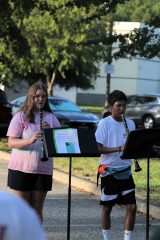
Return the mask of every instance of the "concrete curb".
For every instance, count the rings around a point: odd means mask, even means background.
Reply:
[[[72,175],[71,180],[71,185],[76,188],[81,190],[86,191],[93,194],[97,196],[100,196],[100,187],[97,187],[95,182],[90,181],[83,178]],[[58,169],[54,169],[53,179],[55,179],[55,180],[65,184],[68,184],[69,180],[69,177],[67,173],[59,170]],[[137,208],[138,212],[146,214],[146,201],[142,200],[138,195],[136,196],[137,200]],[[160,220],[160,208],[150,204],[149,215],[154,218]],[[5,151],[0,151],[0,157],[1,159],[9,161],[9,153],[3,152]]]

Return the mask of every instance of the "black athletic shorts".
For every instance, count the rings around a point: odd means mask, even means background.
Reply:
[[[10,170],[9,168],[8,175],[8,183],[7,185],[12,189],[22,191],[50,191],[52,188],[52,175],[38,174],[29,173],[25,173],[20,171],[14,170]]]
[[[108,205],[113,206],[116,204],[126,205],[129,204],[136,204],[135,191],[135,184],[132,175],[127,179],[125,180],[118,180],[111,175],[107,175],[106,177],[102,177],[101,180],[101,195],[100,204],[103,205]]]

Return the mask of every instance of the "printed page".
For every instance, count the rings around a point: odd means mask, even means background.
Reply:
[[[77,129],[69,128],[67,129],[53,129],[53,136],[55,144],[56,152],[56,153],[60,153],[64,154],[64,153],[68,154],[73,153],[71,154],[77,153],[81,153],[80,150],[79,144],[78,135]]]

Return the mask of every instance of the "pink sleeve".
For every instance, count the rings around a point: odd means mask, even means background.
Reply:
[[[17,137],[21,137],[24,127],[24,116],[22,112],[17,112],[13,117],[11,121],[7,132],[7,136]]]
[[[56,128],[61,127],[61,126],[58,120],[53,113],[52,115],[51,128]]]

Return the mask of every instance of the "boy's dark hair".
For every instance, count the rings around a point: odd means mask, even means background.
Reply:
[[[115,90],[109,94],[108,100],[108,104],[111,106],[117,101],[123,101],[127,102],[127,98],[125,94],[126,93],[121,92],[123,91],[117,90]]]

